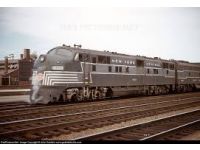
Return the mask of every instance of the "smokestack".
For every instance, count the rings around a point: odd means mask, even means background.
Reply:
[[[30,49],[24,49],[24,59],[29,60],[30,60]]]
[[[5,60],[5,74],[9,73],[8,72],[8,57],[6,55]]]
[[[23,60],[23,54],[20,54],[20,59]]]

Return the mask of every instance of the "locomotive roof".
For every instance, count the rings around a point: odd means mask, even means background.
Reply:
[[[124,54],[115,52],[105,51],[107,50],[102,51],[89,49],[78,48],[69,46],[62,45],[64,46],[58,46],[50,50],[48,53],[52,50],[54,49],[61,48],[62,48],[73,51],[80,53],[85,53],[94,55],[109,56],[125,58],[130,59],[136,59],[152,61],[161,62],[171,63],[178,62],[178,64],[182,65],[191,66],[199,66],[199,63],[190,63],[186,61],[179,61],[171,59],[171,60],[162,59],[157,57],[151,58],[153,57],[149,57],[137,55],[132,55]]]
[[[169,63],[175,61],[173,60],[165,60],[157,57],[153,58],[144,56],[135,55],[131,55],[125,54],[115,52],[105,51],[107,50],[103,51],[95,50],[87,49],[77,48],[66,46],[59,46],[57,47],[56,47],[53,49],[58,48],[63,48],[74,51],[80,53],[85,53],[95,55],[99,55],[108,56],[119,57],[131,59],[149,60],[155,61],[158,62],[167,62]]]

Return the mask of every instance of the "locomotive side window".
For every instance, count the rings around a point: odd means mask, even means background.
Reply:
[[[115,72],[118,72],[119,70],[118,66],[115,67]]]
[[[169,70],[166,70],[166,74],[169,74]]]
[[[110,64],[110,57],[108,55],[107,60],[107,64]]]
[[[150,69],[147,69],[147,74],[150,74]]]
[[[167,68],[168,68],[168,63],[164,63],[162,64],[164,69]]]
[[[96,63],[96,57],[93,57],[92,59],[92,63]]]
[[[105,64],[106,64],[106,58],[107,60],[106,56],[98,56],[98,63]]]
[[[119,69],[119,72],[122,72],[122,67],[120,65]]]
[[[126,67],[126,73],[129,73],[129,67]]]
[[[170,64],[169,67],[171,70],[174,70],[174,64]]]
[[[108,72],[112,72],[112,66],[108,66]]]
[[[158,74],[158,69],[153,69],[154,74]]]
[[[96,65],[92,65],[92,71],[96,71]]]
[[[144,61],[142,60],[136,60],[136,66],[139,67],[144,67]]]

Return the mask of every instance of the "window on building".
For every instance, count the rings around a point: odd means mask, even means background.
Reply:
[[[96,71],[96,65],[92,65],[92,71]]]
[[[117,65],[115,68],[115,72],[119,72],[119,69]]]
[[[191,73],[189,71],[188,75],[191,76]]]
[[[139,67],[144,67],[144,61],[142,60],[136,60],[136,66]]]
[[[126,67],[126,73],[129,73],[129,67]]]
[[[112,72],[112,66],[108,66],[108,72]]]
[[[169,74],[169,70],[166,70],[166,74]]]
[[[154,74],[158,74],[158,69],[153,69]]]
[[[122,67],[120,65],[119,69],[119,72],[122,72]]]

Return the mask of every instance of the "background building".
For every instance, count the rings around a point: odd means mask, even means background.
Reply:
[[[15,59],[12,57],[8,57],[6,56],[4,60],[0,60],[0,86],[18,85],[31,85],[31,80],[33,64],[34,64],[34,59],[32,59],[30,53],[30,49],[24,49],[24,54],[22,54],[20,55],[20,59]]]

